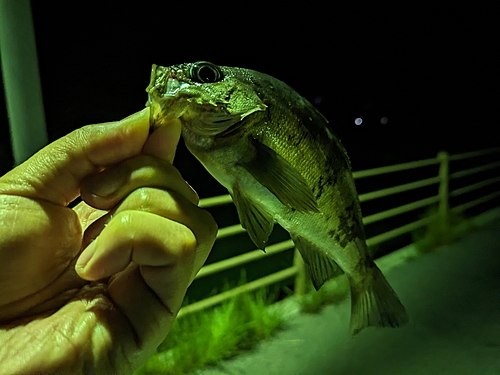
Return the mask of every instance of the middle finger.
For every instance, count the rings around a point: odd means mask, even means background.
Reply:
[[[199,199],[195,191],[185,182],[180,173],[172,164],[155,157],[147,155],[139,155],[119,163],[97,174],[91,176],[82,181],[81,192],[82,199],[88,204],[93,207],[106,210],[111,209],[133,191],[142,187],[155,187],[178,192],[194,204],[198,204]]]
[[[184,225],[192,231],[197,241],[197,245],[195,263],[195,273],[199,270],[205,261],[212,246],[215,240],[217,230],[217,226],[213,218],[208,211],[202,209],[188,200],[182,195],[172,191],[167,191],[155,188],[138,188],[130,194],[113,210],[95,222],[85,231],[84,238],[84,247],[97,237],[104,228],[106,223],[116,215],[128,211],[141,211],[155,214]],[[158,228],[150,228],[151,231],[162,230]]]

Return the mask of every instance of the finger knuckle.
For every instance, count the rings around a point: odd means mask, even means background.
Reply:
[[[76,144],[86,144],[95,132],[95,128],[91,125],[86,125],[82,127],[77,129],[70,133],[68,137],[66,139]]]
[[[137,233],[138,221],[135,216],[133,211],[126,210],[115,214],[104,230],[108,231],[109,235],[115,240],[115,243],[128,244],[132,244],[135,240]]]
[[[199,209],[199,222],[201,223],[200,227],[201,237],[205,241],[214,242],[218,231],[218,226],[212,215],[208,211],[204,209]]]
[[[195,235],[190,229],[186,227],[182,234],[182,238],[179,242],[179,256],[183,258],[191,258],[196,251],[198,245],[198,241]]]
[[[133,196],[134,201],[134,205],[139,209],[145,211],[149,211],[154,207],[154,203],[155,199],[154,198],[155,192],[152,188],[142,187],[134,191]]]
[[[216,236],[218,232],[218,225],[217,223],[211,214],[207,211],[205,211],[207,216],[207,221],[206,219],[207,225],[207,229],[210,237],[212,237],[215,239]]]
[[[127,160],[127,165],[129,169],[136,179],[147,180],[155,177],[159,170],[160,166],[157,159],[151,156],[147,155],[138,155],[137,157],[131,158]]]
[[[135,221],[133,215],[131,211],[123,211],[118,213],[113,217],[112,221],[118,225],[115,226],[122,228],[124,228],[126,233],[135,226]]]

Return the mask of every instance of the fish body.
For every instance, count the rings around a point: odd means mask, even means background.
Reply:
[[[274,224],[278,223],[289,232],[294,243],[301,253],[314,286],[317,290],[329,279],[344,272],[348,278],[351,290],[351,333],[355,334],[367,326],[400,326],[408,321],[407,313],[393,290],[368,254],[359,202],[347,153],[339,140],[329,127],[327,120],[307,101],[286,84],[268,75],[247,69],[219,66],[202,61],[168,67],[153,66],[148,92],[152,129],[158,127],[176,117],[182,121],[182,134],[188,149],[230,193],[236,206],[241,223],[257,247],[264,249]]]

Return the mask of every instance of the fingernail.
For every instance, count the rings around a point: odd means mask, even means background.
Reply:
[[[96,250],[97,246],[97,239],[96,239],[87,246],[85,250],[81,253],[75,265],[75,268],[83,272],[86,266],[92,258]]]
[[[114,215],[113,214],[109,214],[108,218],[106,220],[103,225],[105,227],[107,226],[112,219]]]
[[[185,182],[192,191],[194,199],[194,200],[191,201],[196,205],[200,204],[199,203],[199,196],[194,188],[186,181]]]
[[[128,176],[120,167],[116,167],[111,169],[104,171],[94,177],[93,176],[93,181],[89,183],[89,189],[92,194],[98,197],[106,197],[111,195],[120,189],[126,182]]]

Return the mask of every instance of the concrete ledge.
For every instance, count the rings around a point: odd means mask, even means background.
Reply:
[[[288,320],[285,329],[269,340],[264,341],[252,351],[196,373],[206,375],[234,374],[245,375],[265,374],[270,375],[382,375],[399,375],[404,374],[419,375],[440,374],[469,375],[473,374],[500,375],[500,324],[499,320],[500,262],[500,232],[499,209],[494,209],[469,220],[476,225],[484,228],[469,234],[452,244],[409,261],[403,261],[413,254],[411,245],[377,260],[389,281],[403,302],[410,316],[410,323],[398,329],[366,329],[354,338],[349,335],[348,328],[350,313],[350,304],[347,299],[337,305],[327,306],[317,314],[299,314]],[[293,306],[294,298],[287,298],[282,306],[287,309]]]

